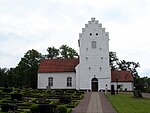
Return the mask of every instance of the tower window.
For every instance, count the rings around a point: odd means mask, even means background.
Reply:
[[[91,36],[92,36],[92,33],[88,34]]]
[[[98,33],[96,33],[96,36],[98,36]]]
[[[94,50],[96,47],[96,41],[92,41],[91,44],[91,46]]]

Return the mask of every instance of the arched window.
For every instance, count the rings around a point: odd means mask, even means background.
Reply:
[[[91,46],[94,50],[96,47],[96,41],[92,41],[91,44]]]

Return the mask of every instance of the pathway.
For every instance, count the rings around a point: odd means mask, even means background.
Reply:
[[[117,113],[114,109],[111,104],[108,100],[104,94],[105,93],[93,92],[86,92],[85,96],[84,97],[78,105],[73,109],[72,113]]]
[[[101,104],[100,97],[98,92],[93,92],[91,96],[91,98],[87,109],[87,113],[103,113],[102,105]]]

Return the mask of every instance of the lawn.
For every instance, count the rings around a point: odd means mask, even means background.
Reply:
[[[112,95],[108,94],[107,96],[110,101],[115,109],[116,109],[117,113],[150,113],[150,99],[146,98],[135,98],[130,94],[122,94]]]

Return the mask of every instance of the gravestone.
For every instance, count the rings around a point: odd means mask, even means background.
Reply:
[[[111,95],[115,95],[115,92],[114,85],[111,85]]]

